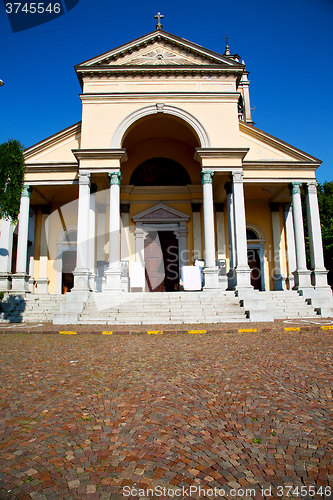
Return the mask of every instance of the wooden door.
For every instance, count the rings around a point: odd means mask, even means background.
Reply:
[[[145,241],[145,248],[144,253],[145,257],[145,268],[146,286],[145,290],[152,292],[158,292],[165,291],[164,280],[165,275],[164,270],[164,266],[163,255],[159,240],[159,239],[156,233],[152,235],[148,235]],[[152,236],[156,237],[154,240]]]

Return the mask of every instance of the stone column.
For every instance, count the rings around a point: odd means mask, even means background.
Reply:
[[[288,281],[290,291],[294,286],[295,282],[294,273],[296,269],[296,255],[295,242],[294,229],[291,204],[289,203],[285,203],[284,206],[286,235],[287,245],[288,272]]]
[[[327,283],[327,271],[324,264],[324,260],[321,229],[317,192],[317,181],[311,181],[306,184],[306,204],[308,228],[310,251],[312,274],[313,285],[317,288],[330,288]]]
[[[129,234],[129,221],[130,223],[129,216],[130,204],[128,203],[123,203],[125,204],[121,204],[121,260],[129,260],[130,249]]]
[[[202,260],[202,255],[201,232],[201,203],[192,203],[193,231],[193,260]]]
[[[88,257],[89,279],[89,286],[92,291],[96,291],[96,260],[95,256],[96,234],[96,216],[95,212],[96,208],[96,196],[97,188],[96,184],[91,184],[90,191],[90,197],[89,220],[89,229],[88,252]]]
[[[251,286],[250,277],[251,272],[248,265],[247,250],[246,224],[243,182],[243,172],[232,172],[233,182],[234,217],[235,227],[236,257],[235,280],[236,290],[243,289],[247,289],[251,290],[254,288]]]
[[[34,266],[35,244],[35,235],[36,215],[36,211],[30,206],[29,224],[28,233],[28,241],[32,244],[28,248],[27,254],[28,264],[29,285],[29,289],[30,293],[35,293]]]
[[[228,285],[228,279],[225,266],[226,264],[225,236],[224,221],[224,203],[215,203],[216,224],[217,244],[217,258],[222,261],[224,261],[224,267],[219,268],[219,273],[218,277],[219,283],[221,288],[225,290]]]
[[[203,187],[203,202],[204,224],[204,235],[205,257],[205,263],[204,274],[205,280],[204,291],[214,290],[219,288],[218,275],[218,269],[215,264],[215,234],[214,221],[213,198],[212,181],[214,173],[213,171],[201,171],[201,179]]]
[[[11,286],[12,253],[13,237],[14,225],[12,224],[10,219],[2,219],[1,222],[0,249],[0,291],[3,292],[10,290]]]
[[[235,278],[236,256],[235,230],[234,215],[233,189],[231,181],[225,184],[225,188],[227,196],[228,232],[229,262],[230,266],[228,274],[228,288],[232,290],[235,286]]]
[[[275,291],[281,291],[285,289],[285,280],[281,272],[281,229],[280,222],[279,203],[270,203],[271,214],[272,222],[273,244],[274,262],[274,269]]]
[[[27,255],[28,235],[29,213],[31,189],[28,185],[26,185],[21,196],[20,211],[18,231],[17,256],[16,265],[16,272],[12,277],[12,291],[16,293],[25,293],[29,292],[29,277],[27,273]]]
[[[109,268],[105,271],[106,280],[105,291],[119,292],[123,291],[121,279],[122,277],[122,272],[120,266],[120,181],[122,177],[120,170],[119,171],[109,173],[110,179],[110,215],[109,238]]]
[[[73,273],[74,275],[74,286],[71,292],[86,292],[90,291],[89,284],[88,249],[89,222],[90,200],[90,173],[79,173],[79,189],[78,212],[77,250],[77,260],[76,267]]]
[[[295,277],[295,288],[300,290],[312,288],[310,281],[310,272],[306,266],[306,257],[304,233],[301,200],[301,190],[302,182],[292,182],[289,187],[292,197],[292,210],[295,235],[296,257],[297,268],[295,272],[293,273]]]
[[[40,215],[41,217],[40,245],[40,251],[39,272],[39,276],[37,280],[37,294],[48,294],[48,285],[49,281],[48,276],[48,247],[47,243],[48,239],[49,223],[48,219],[50,211],[50,209],[47,205],[46,207],[42,206]]]

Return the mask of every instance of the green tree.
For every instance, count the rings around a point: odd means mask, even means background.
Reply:
[[[19,141],[12,139],[0,145],[0,218],[10,219],[15,223],[18,219],[20,208],[20,200],[24,185],[25,168],[24,164],[23,147]]]
[[[318,201],[320,216],[322,236],[324,257],[325,266],[328,271],[328,282],[331,286],[333,283],[333,181],[326,181],[322,184],[318,184],[317,189],[318,197]],[[303,218],[304,222],[306,253],[309,270],[310,268],[310,255],[308,229],[306,211],[305,195],[302,195]]]
[[[329,284],[333,284],[333,181],[326,181],[322,184],[319,184],[317,188],[321,225],[323,243],[325,267],[329,271],[328,278]]]

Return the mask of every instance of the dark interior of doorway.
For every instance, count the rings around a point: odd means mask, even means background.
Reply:
[[[257,290],[262,291],[261,273],[261,269],[260,254],[258,249],[248,249],[247,253],[248,257],[248,264],[251,270],[251,285]]]
[[[76,264],[76,251],[64,251],[62,254],[62,293],[65,294],[73,288],[74,284],[74,279],[73,272],[75,268]]]
[[[172,231],[158,231],[158,240],[155,232],[148,234],[145,243],[145,256],[146,278],[146,291],[154,292],[175,291],[179,290],[179,255],[178,240]]]

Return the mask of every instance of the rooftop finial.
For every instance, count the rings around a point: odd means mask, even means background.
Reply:
[[[163,25],[161,24],[160,20],[164,18],[164,15],[161,15],[159,11],[158,14],[153,17],[156,19],[158,19],[158,25],[157,23],[156,28],[157,30],[161,30],[163,29]]]
[[[227,35],[225,38],[226,42],[225,51],[224,55],[225,55],[229,56],[230,54],[230,52],[228,42],[229,38]]]

